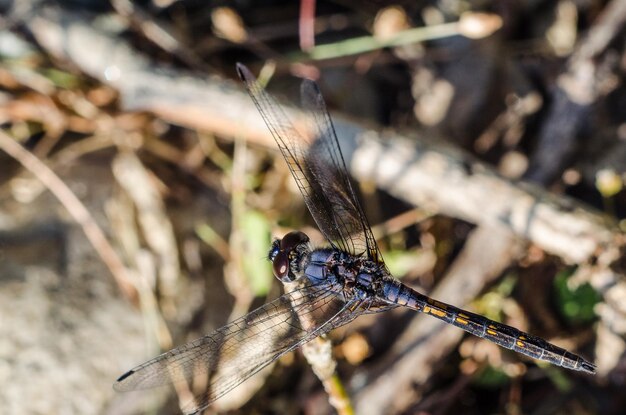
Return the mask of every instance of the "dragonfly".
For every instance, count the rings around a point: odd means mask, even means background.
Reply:
[[[272,243],[268,255],[275,276],[289,291],[272,301],[203,337],[162,354],[126,372],[113,385],[118,392],[185,383],[192,391],[193,399],[181,408],[187,414],[196,414],[283,355],[365,314],[376,313],[400,307],[424,313],[516,352],[569,369],[595,374],[596,365],[543,339],[479,315],[433,299],[416,291],[392,276],[386,265],[350,179],[335,130],[319,87],[313,80],[303,80],[301,84],[301,101],[303,110],[308,114],[313,133],[308,135],[294,127],[280,105],[260,84],[244,65],[237,63],[237,72],[276,142],[315,222],[328,243],[328,247],[314,248],[307,235],[299,231],[292,231]],[[195,384],[203,385],[198,390],[192,388]]]

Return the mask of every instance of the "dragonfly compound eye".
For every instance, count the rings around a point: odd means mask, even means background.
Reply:
[[[284,282],[290,282],[294,280],[293,274],[290,271],[290,266],[288,253],[282,250],[275,255],[273,262],[273,272],[276,278]]]
[[[286,251],[290,251],[294,249],[299,245],[305,243],[309,242],[309,237],[305,233],[298,231],[292,231],[285,235],[281,241],[280,244],[281,249]]]

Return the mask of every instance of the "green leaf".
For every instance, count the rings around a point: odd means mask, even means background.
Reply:
[[[502,371],[489,365],[488,365],[473,378],[472,383],[478,386],[486,388],[497,388],[507,384],[510,382],[510,378]]]
[[[74,89],[78,88],[79,84],[79,78],[73,74],[53,68],[49,68],[42,71],[43,75],[51,81],[58,87],[68,89]]]
[[[543,367],[544,372],[560,392],[564,393],[572,390],[573,386],[571,379],[567,372],[545,362],[541,362]]]
[[[245,254],[243,258],[243,268],[252,290],[256,296],[265,296],[268,292],[271,286],[273,279],[270,262],[266,260],[270,244],[270,225],[264,215],[257,211],[253,210],[246,210],[243,214],[241,222],[242,234],[246,236],[245,245]]]
[[[600,297],[596,291],[587,283],[580,285],[576,287],[572,287],[569,280],[573,273],[574,269],[570,269],[559,272],[554,280],[554,284],[557,301],[561,314],[570,322],[574,324],[586,324],[595,320],[596,316],[594,309],[595,305],[600,301]]]
[[[420,262],[420,255],[410,251],[390,250],[391,251],[386,251],[384,255],[385,263],[389,269],[392,275],[400,277],[408,273],[419,266]]]

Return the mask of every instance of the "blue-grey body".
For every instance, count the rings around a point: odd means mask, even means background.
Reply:
[[[303,81],[301,92],[304,108],[309,112],[312,121],[311,136],[301,136],[288,120],[278,104],[268,95],[243,65],[237,65],[239,74],[277,143],[300,190],[310,212],[330,246],[322,249],[311,249],[308,236],[301,232],[291,232],[273,243],[268,255],[276,277],[291,289],[286,294],[201,338],[165,353],[125,373],[114,384],[115,390],[124,391],[176,384],[194,394],[194,399],[182,408],[188,415],[197,413],[281,356],[313,339],[350,322],[362,314],[378,312],[401,306],[427,314],[520,353],[564,367],[595,374],[595,366],[582,358],[538,338],[486,318],[434,300],[414,290],[392,277],[385,265],[374,237],[351,183],[334,129],[319,89],[313,81]]]

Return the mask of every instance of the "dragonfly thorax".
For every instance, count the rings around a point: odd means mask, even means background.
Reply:
[[[273,272],[276,278],[283,282],[292,282],[301,276],[306,265],[304,263],[310,251],[309,242],[309,237],[301,231],[292,231],[284,236],[282,239],[276,239],[273,243],[268,254],[268,257],[272,263]]]
[[[361,255],[354,255],[332,248],[323,248],[312,251],[307,258],[305,274],[310,281],[315,284],[325,282],[331,285],[340,286],[346,298],[355,298],[364,299],[381,295],[384,283],[387,279],[391,278],[385,270],[373,261]]]

